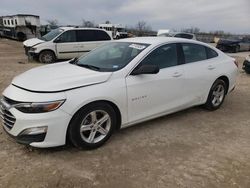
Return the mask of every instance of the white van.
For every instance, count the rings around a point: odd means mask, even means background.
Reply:
[[[113,40],[112,38],[105,30],[96,28],[84,28],[64,27],[60,27],[39,38],[35,38],[27,40],[23,42],[26,54],[29,58],[36,59],[43,63],[52,63],[59,59],[69,59],[73,58],[78,57],[87,53],[107,41]]]

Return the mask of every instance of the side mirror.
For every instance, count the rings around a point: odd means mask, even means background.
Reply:
[[[132,75],[148,74],[157,74],[159,71],[159,67],[156,65],[141,65],[141,66],[133,70],[131,74]]]

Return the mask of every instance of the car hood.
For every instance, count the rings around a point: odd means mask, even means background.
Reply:
[[[29,39],[23,42],[23,45],[28,47],[32,47],[38,44],[45,42],[46,41],[36,38],[31,38],[33,39]]]
[[[50,65],[47,65],[32,69],[18,76],[13,79],[12,84],[16,86],[23,89],[35,92],[58,92],[86,86],[95,84],[102,83],[108,80],[112,74],[111,72],[101,72],[95,71],[72,64],[68,62],[59,63]]]

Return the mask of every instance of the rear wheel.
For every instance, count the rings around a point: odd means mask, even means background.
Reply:
[[[116,114],[114,110],[110,105],[106,103],[101,102],[99,103],[94,103],[82,108],[73,118],[69,126],[68,132],[70,141],[72,142],[74,146],[87,149],[93,149],[99,147],[105,143],[109,139],[113,132],[115,128],[117,121]]]
[[[205,108],[209,110],[217,110],[223,103],[225,98],[226,92],[226,85],[224,81],[220,79],[219,79],[215,81],[210,90],[207,100],[205,104]]]
[[[39,56],[39,62],[47,64],[54,63],[56,59],[56,58],[53,52],[51,51],[44,51],[40,53]]]

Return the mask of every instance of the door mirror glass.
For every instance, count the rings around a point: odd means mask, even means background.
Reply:
[[[142,65],[132,71],[131,75],[135,75],[146,74],[157,74],[159,71],[159,67],[156,65]]]

